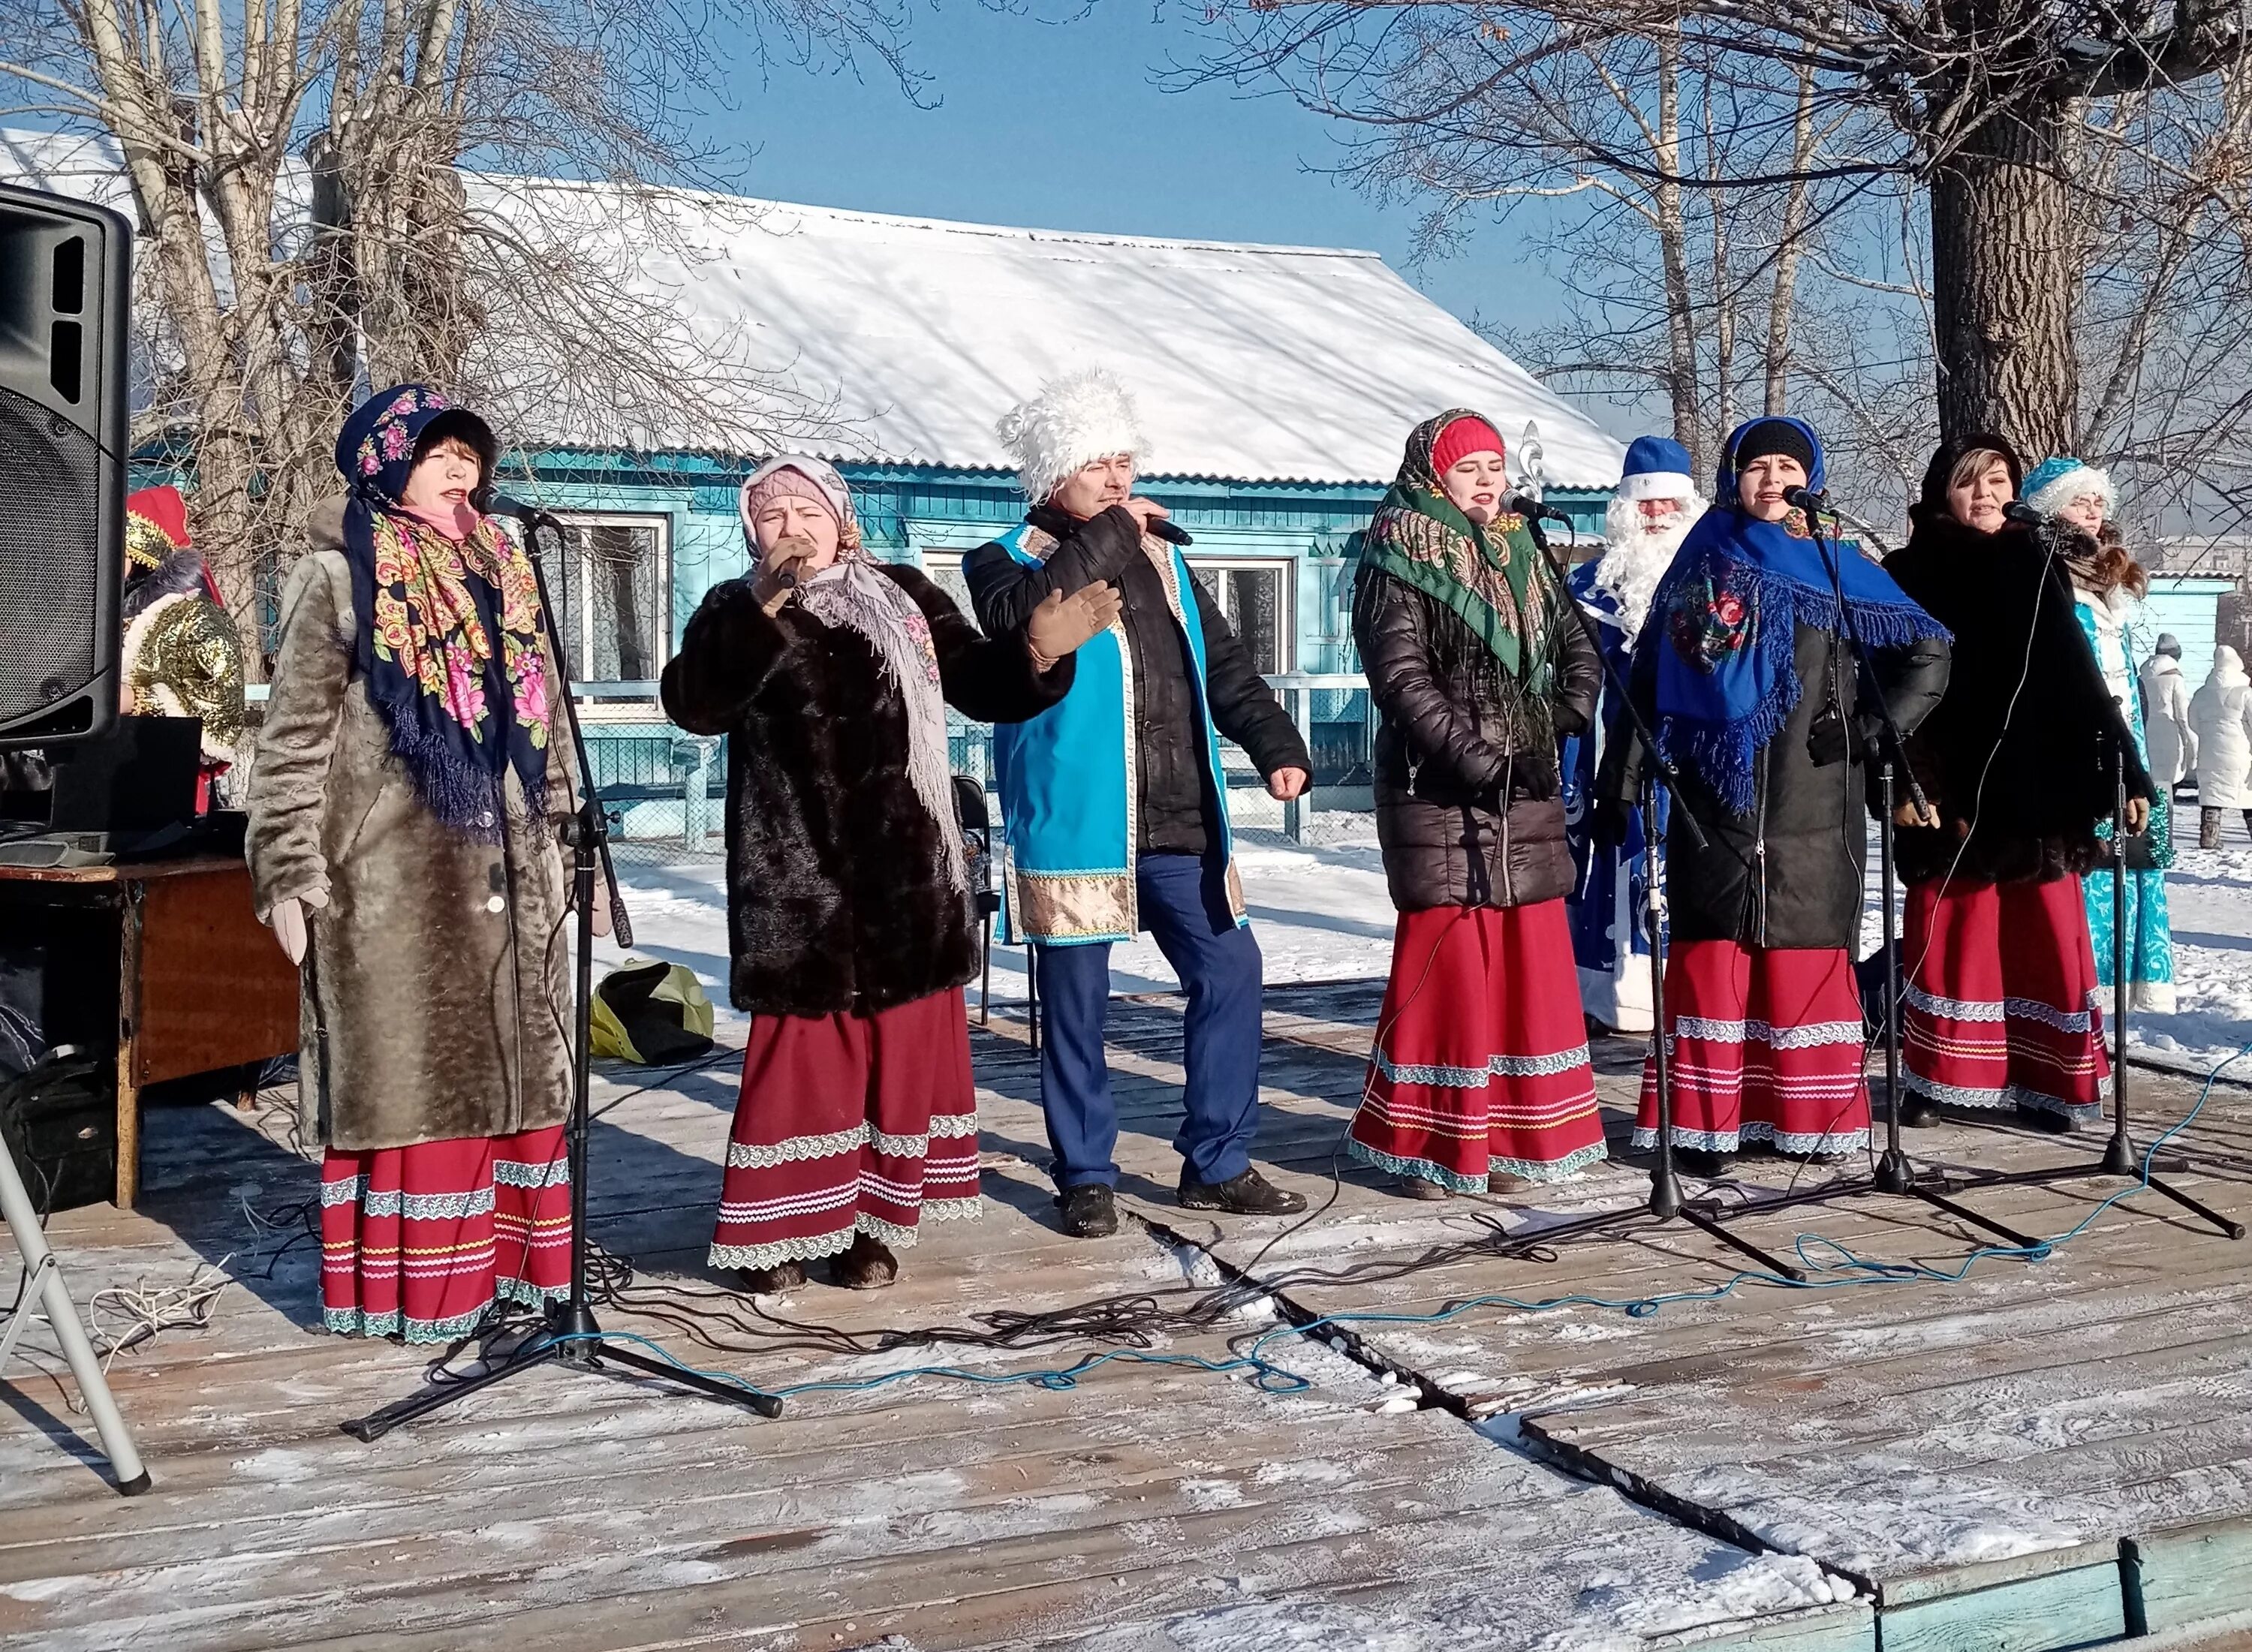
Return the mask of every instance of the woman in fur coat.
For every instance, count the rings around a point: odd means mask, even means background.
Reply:
[[[497,1299],[534,1304],[568,1293],[570,1233],[565,1122],[571,1092],[564,922],[568,891],[553,826],[573,812],[569,741],[550,738],[558,685],[544,642],[534,577],[523,551],[469,502],[491,471],[496,442],[485,421],[426,387],[406,385],[370,399],[345,422],[335,455],[351,493],[316,508],[281,602],[281,639],[248,788],[247,849],[257,913],[302,969],[301,1082],[307,1137],[326,1147],[322,1190],[323,1298],[329,1329],[434,1342],[469,1335]]]
[[[755,572],[713,588],[700,605],[661,682],[666,714],[693,733],[729,735],[727,832],[732,1001],[753,1017],[710,1261],[764,1293],[802,1285],[806,1260],[831,1256],[836,1283],[876,1288],[897,1277],[894,1247],[914,1244],[921,1220],[975,1216],[979,1199],[976,1109],[962,987],[977,968],[977,927],[949,773],[946,705],[979,721],[1024,721],[1060,699],[1074,681],[1073,651],[1116,616],[1116,595],[1102,585],[1049,599],[1021,639],[985,640],[921,572],[868,557],[844,481],[822,460],[792,456],[770,461],[743,484],[739,505]]]
[[[2096,826],[2112,814],[2116,763],[2125,761],[2130,831],[2144,825],[2152,788],[2075,616],[2072,588],[2058,538],[2038,536],[2005,516],[2023,476],[2019,459],[2003,437],[1979,434],[1943,443],[1929,462],[1908,545],[1887,559],[1887,571],[1956,633],[1954,674],[1943,703],[1908,743],[1910,763],[1941,820],[1936,826],[1902,824],[1896,858],[1908,892],[1903,956],[1904,1123],[1933,1123],[1937,1106],[2016,1109],[2029,1123],[2064,1130],[2097,1114],[2107,1065],[2081,876],[2102,857]]]
[[[1724,445],[1713,506],[1692,530],[1656,596],[1637,646],[1630,684],[1666,757],[1684,772],[1676,809],[1692,811],[1707,840],[1697,847],[1672,816],[1665,866],[1670,942],[1664,986],[1667,1038],[1674,1057],[1672,1144],[1690,1170],[1710,1175],[1748,1142],[1806,1157],[1834,1157],[1866,1145],[1869,1121],[1862,1017],[1851,950],[1860,933],[1866,827],[1865,742],[1880,718],[1866,693],[1873,677],[1901,729],[1914,729],[1947,687],[1947,631],[1852,544],[1817,545],[1792,489],[1822,489],[1825,461],[1815,432],[1801,420],[1770,416],[1740,426]],[[1630,736],[1602,788],[1614,820],[1633,799],[1645,754]],[[1635,1141],[1644,1147],[1658,1141],[1654,1064],[1646,1065]],[[1866,670],[1855,658],[1849,635],[1870,651]]]

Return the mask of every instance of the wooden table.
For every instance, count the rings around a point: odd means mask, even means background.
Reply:
[[[119,965],[117,1001],[117,1148],[115,1204],[130,1209],[139,1185],[139,1093],[150,1085],[296,1052],[299,1042],[298,973],[254,913],[247,867],[239,857],[208,857],[87,868],[0,867],[0,907],[29,903],[77,909],[116,924]]]

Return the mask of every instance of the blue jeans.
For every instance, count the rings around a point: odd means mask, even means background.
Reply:
[[[1246,1171],[1257,1121],[1262,962],[1257,942],[1229,913],[1224,884],[1225,861],[1179,854],[1146,854],[1138,857],[1136,873],[1141,921],[1179,976],[1187,999],[1185,1018],[1185,1116],[1173,1144],[1185,1158],[1186,1179],[1208,1184],[1229,1181]],[[1121,1173],[1113,1157],[1118,1126],[1103,1043],[1109,985],[1109,943],[1034,947],[1034,966],[1042,1008],[1041,1094],[1059,1189],[1090,1183],[1116,1186]]]

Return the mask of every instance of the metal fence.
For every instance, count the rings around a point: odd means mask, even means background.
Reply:
[[[658,724],[615,720],[624,705],[653,704],[654,684],[621,682],[580,689],[582,704],[604,706],[612,715],[587,721],[590,762],[610,825],[615,857],[627,864],[661,864],[718,857],[722,852],[726,750],[724,738],[698,737]],[[1314,760],[1314,784],[1306,798],[1286,803],[1269,796],[1248,755],[1231,742],[1221,742],[1230,819],[1248,841],[1308,845],[1373,841],[1370,756],[1374,732],[1364,676],[1294,673],[1267,677],[1306,741]],[[949,711],[949,754],[954,772],[973,777],[990,793],[994,786],[990,726],[964,721]]]

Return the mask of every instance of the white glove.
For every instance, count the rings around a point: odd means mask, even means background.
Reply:
[[[323,910],[329,901],[324,891],[309,891],[303,897],[285,898],[275,903],[267,920],[282,950],[293,964],[302,966],[308,949],[309,932],[305,909]]]

